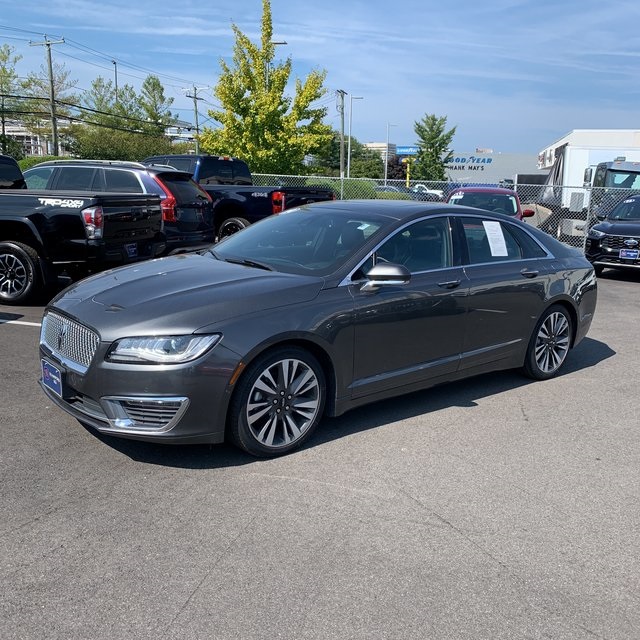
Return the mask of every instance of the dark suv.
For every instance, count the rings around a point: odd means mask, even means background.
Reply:
[[[34,189],[91,191],[95,192],[146,193],[160,196],[168,254],[195,250],[210,246],[215,241],[212,201],[209,195],[192,179],[191,174],[166,166],[148,166],[141,163],[91,160],[60,160],[41,163],[24,172],[27,188]]]
[[[149,157],[143,160],[143,164],[156,165],[169,165],[179,170],[189,172],[197,183],[206,185],[219,184],[252,185],[252,176],[246,163],[238,158],[227,156],[220,156],[175,154]]]
[[[586,258],[593,264],[597,275],[601,275],[604,268],[627,269],[640,269],[640,195],[628,197],[622,202],[616,205],[609,215],[598,214],[599,222],[589,229],[585,247]]]

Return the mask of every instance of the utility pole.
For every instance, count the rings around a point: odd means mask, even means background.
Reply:
[[[117,62],[116,60],[112,60],[113,66],[114,64],[115,84],[115,94],[114,92],[115,100],[115,104],[118,104],[118,81],[117,66]]]
[[[343,90],[337,90],[336,92],[338,96],[339,103],[338,104],[338,111],[340,115],[340,120],[341,124],[340,127],[340,177],[342,181],[344,178],[344,161],[345,157],[344,150],[344,98],[347,92]]]
[[[194,121],[196,134],[195,137],[195,151],[196,155],[200,153],[199,142],[199,121],[198,106],[197,101],[203,99],[197,95],[198,91],[207,88],[205,87],[196,87],[194,84],[193,89],[193,94],[186,93],[186,97],[193,98],[194,108]]]
[[[51,115],[53,155],[57,156],[59,153],[58,137],[57,122],[55,102],[55,94],[52,62],[51,49],[51,45],[65,43],[64,38],[56,41],[49,41],[45,33],[44,38],[44,42],[29,42],[30,46],[45,46],[47,51],[48,70],[50,89],[50,109]]]
[[[347,165],[347,178],[350,178],[351,150],[352,134],[352,120],[353,100],[358,100],[364,98],[361,96],[356,96],[350,95],[350,110],[349,114],[348,137]]]

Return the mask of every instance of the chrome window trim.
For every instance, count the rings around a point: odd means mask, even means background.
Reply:
[[[337,287],[348,286],[366,281],[366,278],[355,280],[352,279],[353,274],[360,269],[365,262],[388,240],[392,237],[400,233],[409,226],[425,220],[432,220],[440,218],[451,218],[449,211],[435,215],[426,215],[418,218],[412,219],[397,228],[391,233],[384,236],[366,256],[363,260],[361,260],[355,268],[350,271],[346,277],[341,280]],[[419,273],[434,272],[451,269],[462,265],[451,265],[451,266],[428,269],[418,272],[411,272],[412,276]],[[453,239],[451,236],[451,245],[453,251]]]

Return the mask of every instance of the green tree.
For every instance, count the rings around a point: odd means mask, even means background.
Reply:
[[[167,127],[176,121],[176,117],[171,113],[169,109],[173,102],[174,98],[166,98],[164,88],[157,76],[149,75],[143,82],[139,99],[139,103],[143,118],[147,120],[148,124],[144,126],[147,132],[159,135],[163,135]]]
[[[165,106],[172,102],[164,98],[164,90],[155,76],[149,76],[143,84],[142,94],[138,95],[133,87],[127,84],[118,89],[117,97],[112,82],[101,77],[96,78],[92,83],[90,90],[85,94],[80,109],[82,123],[71,127],[65,140],[67,146],[74,155],[85,158],[93,158],[117,160],[140,160],[148,156],[172,152],[172,143],[164,134],[164,122],[169,123],[172,117]]]
[[[18,100],[14,97],[19,91],[19,84],[15,67],[16,63],[23,57],[19,54],[15,55],[15,48],[7,44],[3,44],[0,48],[0,114],[1,128],[0,139],[1,149],[3,154],[9,153],[9,140],[6,135],[6,122],[9,118],[16,120],[16,112],[18,109]],[[11,145],[13,152],[10,154],[15,156],[16,149],[15,145]]]
[[[371,178],[378,179],[383,177],[384,165],[381,154],[364,146],[356,138],[351,137],[351,146],[350,177],[355,178]],[[314,155],[309,167],[312,173],[317,175],[340,176],[340,132],[334,130],[330,139],[326,141]],[[345,140],[345,154],[348,149],[348,135]]]
[[[411,174],[413,179],[440,181],[446,180],[445,164],[452,155],[450,148],[456,130],[456,126],[446,132],[447,117],[438,117],[433,114],[426,114],[421,120],[414,123],[414,130],[418,138],[417,142],[418,152]]]
[[[275,46],[272,39],[273,32],[270,1],[263,0],[260,46],[255,44],[233,23],[235,41],[232,67],[220,60],[222,72],[213,93],[221,104],[221,109],[209,110],[209,117],[220,124],[220,128],[205,128],[200,137],[201,148],[211,153],[234,155],[243,158],[255,173],[300,173],[304,171],[304,158],[318,150],[331,136],[331,128],[322,122],[327,112],[326,107],[313,107],[314,103],[327,93],[323,85],[327,72],[315,70],[308,75],[304,82],[296,78],[294,98],[283,95],[291,74],[291,57],[282,63],[274,64]]]

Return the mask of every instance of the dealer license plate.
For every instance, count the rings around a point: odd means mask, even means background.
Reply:
[[[42,377],[43,385],[60,397],[62,397],[62,374],[59,368],[58,368],[44,359],[41,361]]]
[[[127,256],[130,258],[134,258],[138,256],[138,248],[136,243],[125,244],[125,248],[127,252]]]
[[[638,249],[621,249],[620,252],[619,257],[623,259],[638,260],[640,252]]]

